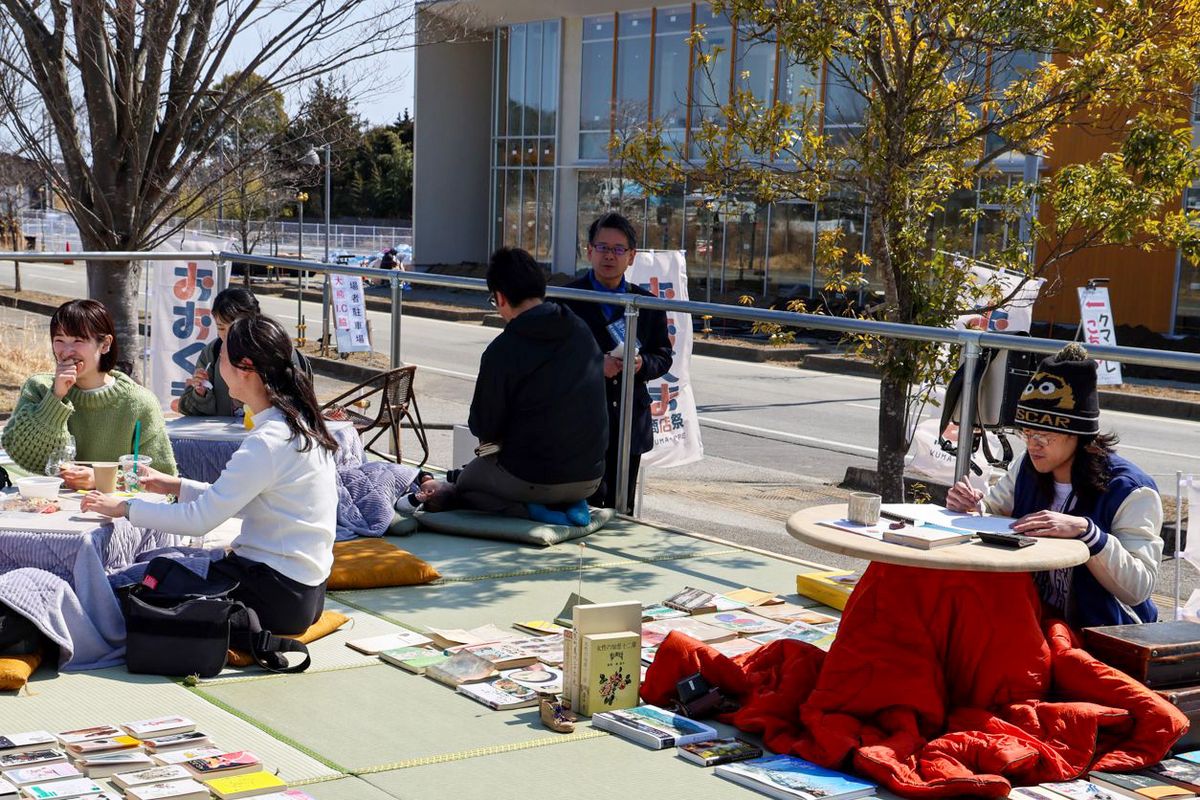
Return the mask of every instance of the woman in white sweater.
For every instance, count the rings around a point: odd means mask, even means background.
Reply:
[[[209,580],[215,588],[238,583],[231,595],[256,611],[264,628],[277,633],[301,633],[322,614],[326,583],[333,561],[337,498],[334,456],[337,446],[322,419],[310,381],[294,364],[290,339],[279,325],[268,317],[241,318],[230,327],[218,366],[231,395],[252,410],[254,427],[215,483],[210,485],[143,469],[143,486],[150,491],[178,496],[177,504],[151,503],[137,499],[125,500],[93,491],[83,499],[82,508],[114,517],[127,516],[134,525],[199,538],[232,516],[242,517],[242,533],[233,541],[230,553],[209,566]]]

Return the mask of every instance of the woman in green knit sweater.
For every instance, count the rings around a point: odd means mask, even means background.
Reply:
[[[55,372],[31,376],[24,384],[12,416],[0,437],[0,442],[19,467],[41,475],[51,454],[63,446],[69,434],[75,438],[78,461],[117,461],[119,457],[132,452],[135,423],[141,421],[140,453],[151,458],[154,467],[173,475],[177,470],[160,407],[152,393],[115,368],[118,356],[114,325],[105,307],[95,300],[73,300],[59,307],[51,319],[50,329],[56,366]],[[74,465],[61,473],[68,488],[89,489],[95,486],[92,468]]]

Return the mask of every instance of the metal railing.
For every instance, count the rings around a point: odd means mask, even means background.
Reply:
[[[622,386],[617,502],[625,507],[629,485],[628,454],[632,431],[635,347],[639,309],[655,309],[765,323],[806,330],[856,334],[960,346],[965,366],[956,470],[957,479],[966,474],[973,449],[974,419],[977,405],[975,371],[984,348],[1054,354],[1063,347],[1061,340],[953,329],[689,301],[669,300],[632,294],[615,295],[548,286],[547,296],[624,307],[626,332]],[[156,261],[205,260],[220,264],[231,262],[296,270],[299,283],[304,273],[356,275],[379,280],[381,270],[225,251],[167,252],[119,253],[3,253],[0,257],[3,261],[58,263],[73,260]],[[402,283],[484,292],[489,291],[483,279],[392,270],[381,274],[391,281],[391,335],[390,360],[393,367],[401,366]],[[1200,354],[1096,344],[1088,344],[1089,356],[1102,360],[1200,372]],[[329,292],[323,292],[322,341],[327,335]]]

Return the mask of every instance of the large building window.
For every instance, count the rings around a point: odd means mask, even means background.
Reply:
[[[525,248],[541,261],[550,261],[553,240],[558,92],[560,56],[560,23],[556,20],[516,25],[496,32],[494,65],[496,109],[493,136],[493,207],[492,246],[508,245]]]
[[[655,18],[654,77],[653,82],[653,117],[661,122],[663,129],[663,136],[675,151],[681,151],[686,134],[691,59],[690,34],[692,27],[692,9],[690,5],[657,10]]]
[[[598,160],[607,159],[607,146],[612,131],[615,15],[599,16],[583,19],[580,109],[580,158],[586,160]]]

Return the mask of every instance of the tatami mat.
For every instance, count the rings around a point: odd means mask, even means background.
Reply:
[[[350,622],[335,632],[307,645],[312,661],[308,671],[313,672],[376,664],[379,660],[374,656],[367,656],[346,646],[347,641],[385,634],[404,629],[373,614],[342,604],[331,598],[327,598],[324,610],[339,612],[350,618]],[[227,668],[218,677],[201,681],[205,685],[250,676],[263,676],[263,670],[255,666],[246,668]]]
[[[313,779],[335,774],[335,770],[235,715],[207,701],[186,688],[165,678],[131,675],[122,667],[83,673],[55,674],[45,670],[39,671],[22,692],[14,696],[0,697],[0,717],[5,731],[47,730],[60,731],[97,724],[113,724],[174,714],[186,716],[196,721],[200,730],[208,734],[216,745],[230,749],[246,749],[255,752],[271,769],[279,769],[281,777],[289,781]]]
[[[536,707],[496,712],[429,679],[382,664],[376,667],[294,676],[285,681],[267,680],[223,684],[205,688],[211,696],[356,773],[399,762],[443,756],[448,753],[509,745],[556,735],[541,727]]]
[[[316,800],[393,800],[394,796],[370,784],[361,778],[353,777],[348,777],[341,779],[294,787],[308,794]]]
[[[750,799],[762,796],[714,776],[713,771],[676,758],[674,748],[655,752],[615,736],[605,735],[549,746],[511,751],[452,762],[413,767],[363,776],[370,783],[403,800],[434,800],[442,797],[457,800],[496,800],[500,798],[569,797],[575,800],[610,800],[615,797],[663,800],[692,800],[729,797]]]
[[[601,530],[585,538],[547,547],[500,542],[483,539],[423,532],[406,537],[393,538],[389,541],[434,565],[444,578],[451,581],[506,574],[520,570],[530,571],[574,569],[582,556],[585,564],[635,560],[671,560],[725,547],[685,535],[676,534],[628,520],[615,519]]]
[[[594,603],[632,599],[657,603],[688,585],[718,592],[749,586],[782,594],[794,591],[797,565],[741,551],[732,551],[714,555],[656,563],[623,562],[615,566],[583,571],[582,580],[576,571],[526,575],[501,579],[337,593],[335,598],[384,616],[409,627],[471,628],[488,622],[506,627],[515,621],[554,618],[572,592],[579,591]]]

